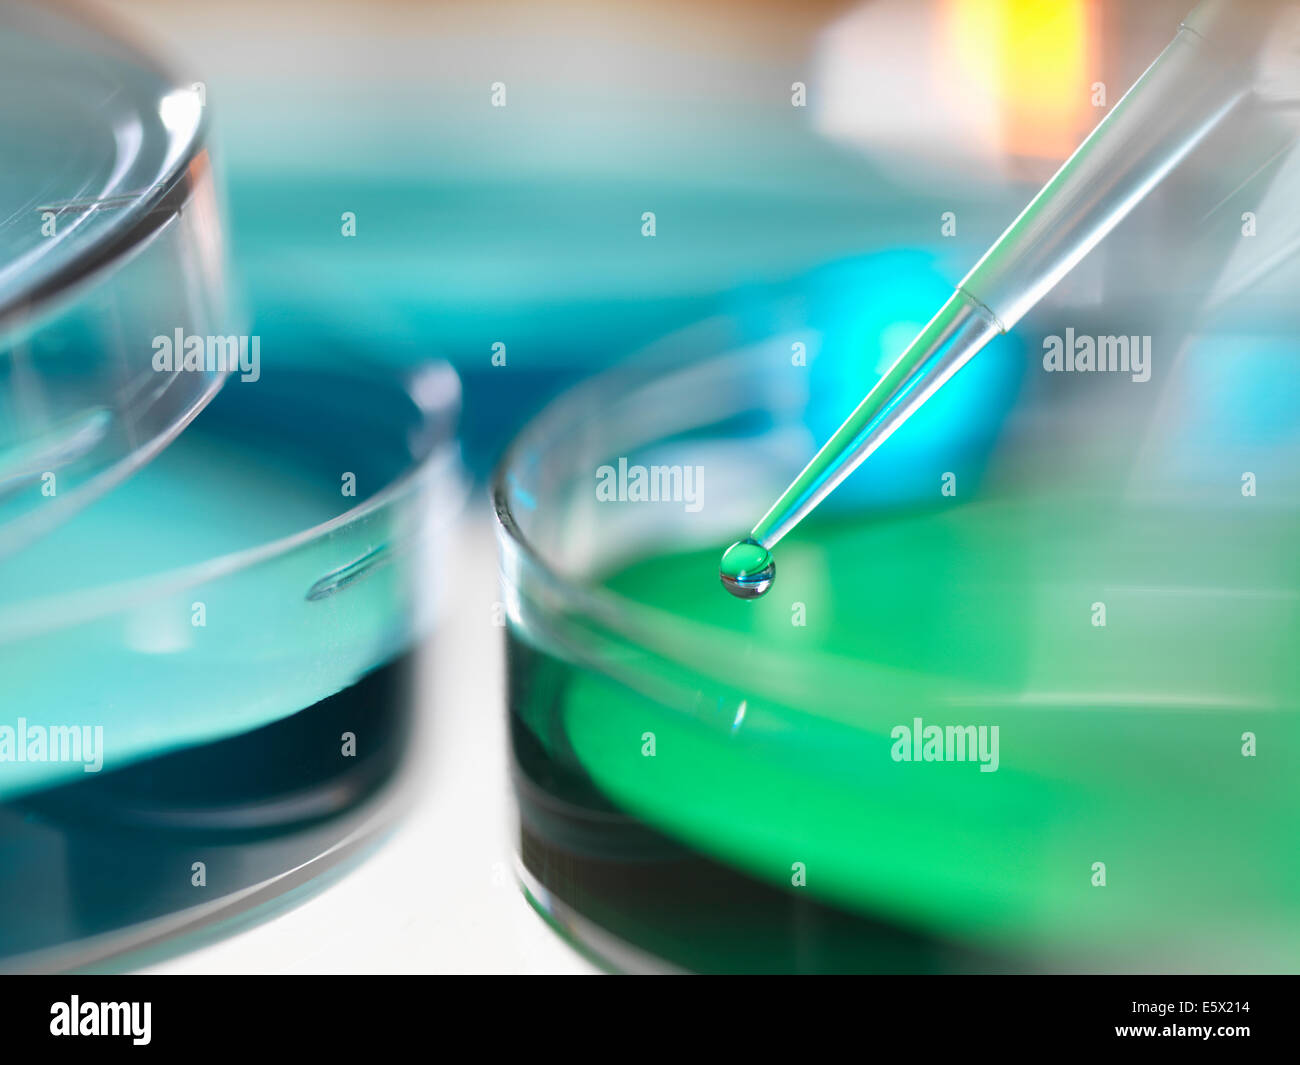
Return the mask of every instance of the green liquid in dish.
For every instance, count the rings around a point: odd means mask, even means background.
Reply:
[[[868,521],[812,519],[783,545],[780,590],[749,603],[718,594],[715,550],[649,557],[608,577],[608,589],[633,602],[641,639],[625,632],[627,665],[617,678],[573,666],[512,639],[512,700],[528,868],[554,895],[653,953],[689,968],[1294,970],[1300,957],[1300,698],[1297,518],[1284,510],[1114,507],[1075,498],[989,501]],[[901,942],[844,933],[801,952],[800,906],[864,921],[883,922],[918,938]],[[701,896],[691,861],[628,842],[644,830],[708,862],[708,877],[735,876],[730,889],[684,925],[682,912]],[[653,870],[667,884],[680,872],[681,898],[622,919],[618,899]],[[748,891],[790,899],[785,943],[755,920],[745,935]],[[597,839],[565,835],[605,817]],[[565,828],[543,812],[567,809]],[[645,645],[667,650],[648,666]],[[604,872],[583,878],[594,856]]]

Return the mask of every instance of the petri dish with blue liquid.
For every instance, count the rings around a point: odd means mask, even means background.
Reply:
[[[361,363],[350,372],[280,367],[252,388],[233,383],[161,456],[56,531],[0,563],[0,672],[6,681],[6,721],[28,758],[8,761],[0,778],[0,835],[6,856],[0,890],[14,919],[0,924],[6,966],[27,970],[96,964],[127,951],[169,951],[180,934],[210,935],[234,913],[267,904],[368,848],[390,826],[406,794],[407,751],[418,701],[417,660],[438,614],[442,539],[463,498],[452,435],[458,382],[446,367],[395,377]],[[355,477],[356,497],[340,492]]]
[[[557,930],[611,969],[719,972],[1293,971],[1300,941],[1296,848],[1300,801],[1290,773],[1300,749],[1300,679],[1290,653],[1297,630],[1300,429],[1293,416],[1297,385],[1285,318],[1215,314],[1193,324],[1154,300],[1134,330],[1166,354],[1150,388],[1130,375],[1044,373],[1040,343],[1063,327],[1051,301],[1013,333],[993,340],[779,546],[765,595],[739,599],[719,585],[718,553],[761,515],[952,289],[922,253],[888,250],[826,267],[797,283],[779,328],[759,337],[742,314],[698,326],[562,398],[525,429],[499,468],[495,486],[505,596],[511,745],[519,813],[519,875],[530,902]],[[1111,331],[1106,307],[1071,307],[1068,321],[1080,334]],[[1268,481],[1267,503],[1249,489]]]
[[[6,5],[0,78],[19,100],[48,99],[46,109],[5,108],[0,140],[20,162],[0,183],[0,680],[0,969],[32,971],[136,965],[260,916],[316,887],[380,840],[409,795],[408,746],[419,698],[414,678],[440,605],[439,561],[445,534],[464,497],[455,437],[460,383],[451,368],[432,359],[403,369],[377,362],[357,345],[326,357],[308,322],[268,350],[231,290],[201,86],[180,80],[131,44],[59,10]]]

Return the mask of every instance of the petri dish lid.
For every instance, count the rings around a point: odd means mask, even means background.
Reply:
[[[19,316],[28,317],[68,288],[129,250],[166,222],[186,193],[190,165],[202,145],[204,91],[196,84],[182,86],[137,50],[88,23],[73,19],[61,9],[0,2],[0,135],[0,261],[0,333]]]
[[[220,388],[230,368],[154,366],[158,337],[199,337],[211,349],[235,332],[227,290],[221,218],[206,143],[205,101],[201,84],[181,82],[141,51],[67,8],[0,0],[0,255],[0,558],[33,541],[126,477],[170,442]]]

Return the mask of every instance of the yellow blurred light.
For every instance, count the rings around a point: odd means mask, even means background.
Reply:
[[[1100,117],[1091,107],[1093,20],[1089,0],[945,0],[942,21],[944,58],[972,92],[991,96],[995,101],[1003,150],[1013,155],[1052,159],[1065,158],[1077,145],[1083,135]]]

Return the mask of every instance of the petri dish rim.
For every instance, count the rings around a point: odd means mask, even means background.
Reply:
[[[108,177],[100,164],[78,163],[78,174],[90,182],[83,197],[47,199],[39,181],[25,175],[0,235],[27,210],[77,212],[49,246],[16,244],[0,263],[0,391],[18,381],[23,389],[10,398],[21,417],[1,425],[0,520],[0,561],[10,557],[122,482],[166,449],[223,388],[227,372],[173,373],[158,386],[140,387],[149,374],[152,349],[127,347],[120,337],[99,346],[99,330],[124,329],[160,307],[197,334],[227,335],[244,316],[228,289],[219,183],[209,150],[210,114],[196,83],[187,84],[136,35],[107,15],[69,0],[40,5],[27,0],[13,0],[0,9],[2,30],[14,29],[13,49],[33,45],[37,63],[19,62],[17,78],[50,62],[50,73],[31,77],[30,91],[38,96],[86,58],[86,82],[73,78],[72,107],[56,113],[76,115],[75,133],[111,126],[116,154]],[[36,505],[21,486],[44,469],[60,477],[60,494]],[[178,282],[170,298],[158,296],[147,284],[165,262]],[[87,328],[96,330],[97,343],[79,349],[75,364],[59,355],[61,348]],[[35,344],[52,344],[53,356],[33,355]],[[88,84],[108,93],[104,101],[86,95]],[[91,421],[101,427],[81,441],[77,436]],[[194,91],[194,100],[179,99],[168,115],[168,101]],[[47,450],[39,465],[25,452]],[[134,139],[116,131],[123,122],[134,131]]]
[[[398,378],[407,398],[418,408],[424,429],[431,429],[423,446],[413,454],[409,468],[367,498],[330,519],[267,542],[160,573],[25,601],[0,608],[0,644],[128,611],[148,601],[225,577],[283,555],[382,513],[426,483],[445,476],[459,482],[458,452],[452,428],[460,403],[459,379],[448,363],[434,363],[403,374]]]
[[[746,380],[745,361],[756,345],[736,337],[731,320],[721,316],[693,324],[656,342],[621,363],[578,384],[551,400],[526,423],[508,446],[492,473],[489,492],[502,555],[502,580],[513,583],[508,563],[518,563],[522,583],[545,592],[548,612],[552,606],[565,615],[587,619],[639,644],[638,663],[629,665],[625,652],[603,657],[591,643],[567,647],[571,653],[615,676],[644,675],[649,659],[667,660],[691,674],[693,682],[704,685],[711,683],[678,642],[661,638],[669,630],[660,612],[603,587],[590,586],[562,574],[524,532],[511,503],[511,483],[524,455],[531,449],[546,450],[565,435],[583,412],[608,409],[648,390],[670,387],[682,374],[711,373],[732,381]],[[765,391],[758,399],[769,412],[788,405]],[[753,410],[754,397],[736,402],[730,413]],[[692,360],[691,352],[717,352],[701,360]],[[700,421],[683,419],[681,427],[700,428]],[[720,399],[716,422],[728,412]],[[719,556],[726,545],[725,536],[717,541]]]
[[[0,301],[0,339],[13,331],[30,331],[75,298],[78,290],[99,280],[142,250],[180,215],[204,181],[213,178],[208,146],[210,135],[210,111],[203,101],[188,137],[167,168],[149,188],[139,195],[128,210],[116,213],[114,222],[90,236],[76,257],[50,270],[39,272],[30,282]],[[163,83],[181,87],[184,83],[177,73],[131,37],[129,32],[103,13],[92,11],[68,0],[37,5],[18,0],[15,6],[55,28],[61,21],[81,32],[93,32],[104,42],[130,56],[131,62]]]

